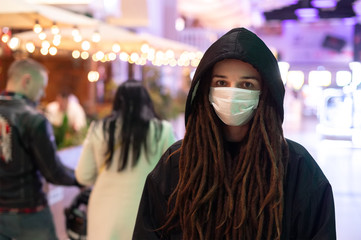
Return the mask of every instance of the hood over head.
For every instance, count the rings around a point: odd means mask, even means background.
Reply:
[[[225,59],[237,59],[251,64],[260,74],[264,85],[270,89],[271,95],[275,102],[277,111],[283,121],[284,115],[283,103],[285,90],[279,70],[278,63],[274,55],[261,39],[255,34],[244,28],[234,28],[221,37],[208,48],[198,66],[194,75],[187,99],[185,113],[185,122],[187,123],[188,118],[192,110],[193,98],[197,93],[199,82],[208,79],[203,78],[206,72],[211,71],[212,67],[218,62]]]

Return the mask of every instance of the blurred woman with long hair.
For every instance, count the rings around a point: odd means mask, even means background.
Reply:
[[[87,240],[131,239],[133,229],[135,222],[137,210],[147,174],[153,169],[163,153],[175,140],[171,124],[164,120],[160,120],[155,113],[152,101],[146,89],[139,80],[128,80],[119,86],[115,95],[111,114],[103,119],[91,123],[87,136],[84,142],[82,152],[76,170],[76,176],[79,182],[85,185],[93,187],[89,200],[88,208]]]

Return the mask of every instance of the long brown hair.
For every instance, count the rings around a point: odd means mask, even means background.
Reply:
[[[161,229],[171,230],[175,226],[179,226],[185,239],[280,239],[282,228],[283,206],[283,182],[285,174],[288,155],[288,147],[283,135],[281,118],[275,109],[275,105],[268,89],[263,86],[258,108],[252,121],[248,135],[241,145],[239,154],[233,160],[226,149],[218,119],[208,100],[210,76],[206,76],[206,80],[200,82],[198,93],[193,100],[194,108],[187,121],[186,131],[180,151],[179,168],[179,181],[168,202],[169,207],[167,220]]]

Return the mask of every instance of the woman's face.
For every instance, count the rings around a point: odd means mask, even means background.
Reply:
[[[258,71],[251,65],[245,62],[239,60],[233,59],[225,59],[215,64],[213,68],[212,74],[212,78],[211,87],[230,87],[246,89],[251,90],[261,90],[261,77]],[[239,126],[231,126],[227,125],[222,122],[222,126],[223,134],[226,140],[232,142],[238,142],[242,140],[245,136],[251,123]]]
[[[225,59],[215,64],[212,74],[212,80],[211,87],[230,87],[241,88],[251,90],[261,90],[261,79],[260,75],[256,69],[251,65],[245,62],[239,60],[233,59]]]

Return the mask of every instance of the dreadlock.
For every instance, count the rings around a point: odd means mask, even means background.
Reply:
[[[240,147],[240,153],[233,160],[227,152],[220,128],[220,124],[208,99],[209,86],[200,86],[193,103],[194,109],[188,120],[186,128],[187,130],[180,149],[179,172],[179,181],[168,202],[168,217],[162,229],[170,230],[178,225],[182,229],[183,239],[280,239],[282,228],[283,206],[283,181],[286,169],[288,154],[287,145],[283,136],[282,121],[274,106],[273,101],[267,88],[263,87],[258,108],[252,121],[248,136],[242,143]],[[227,161],[233,163],[227,165]]]

